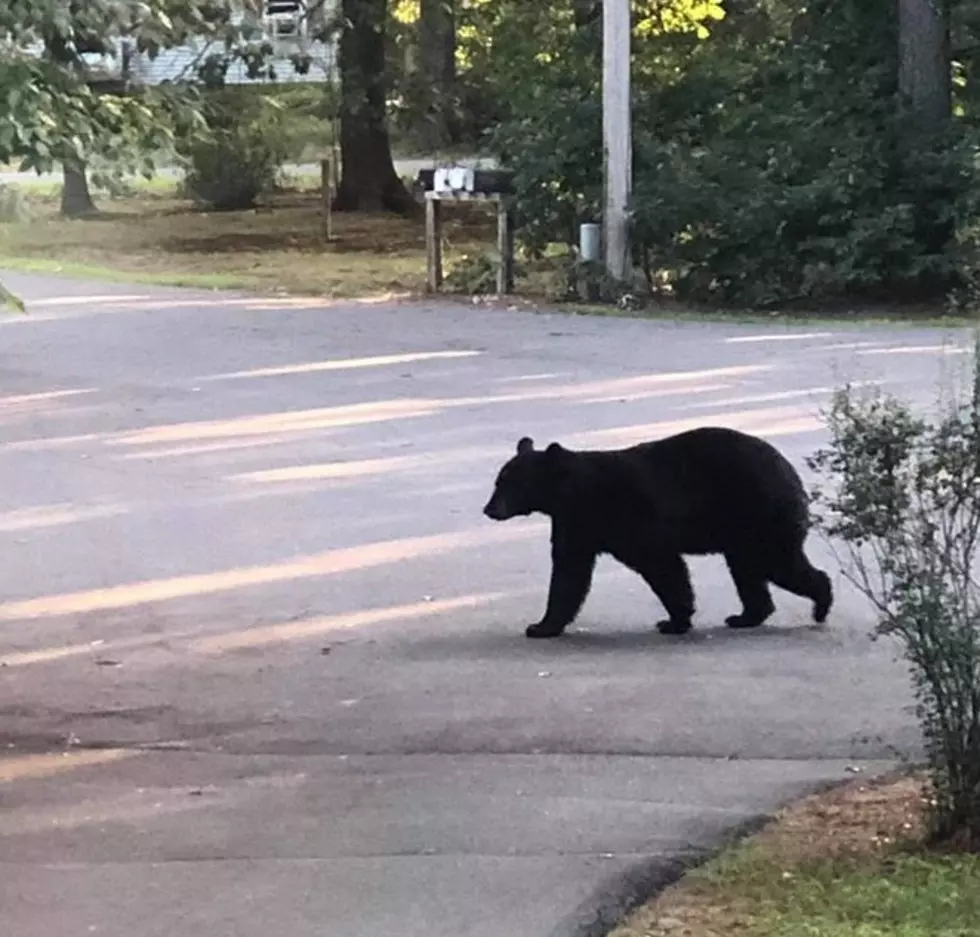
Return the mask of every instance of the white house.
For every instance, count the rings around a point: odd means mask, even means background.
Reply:
[[[334,12],[336,0],[244,0],[238,23],[248,18],[261,29],[261,36],[271,42],[275,51],[269,63],[274,69],[276,83],[324,83],[335,79],[336,41],[324,42],[312,38],[316,26]],[[132,49],[114,57],[86,56],[93,72],[112,78],[120,78],[125,69],[130,81],[151,85],[191,78],[196,63],[204,60],[213,46],[214,52],[222,52],[222,45],[203,38],[173,48],[161,50],[154,58]],[[268,84],[268,78],[249,78],[244,63],[236,59],[225,74],[227,84]],[[297,71],[290,59],[297,54],[309,57],[310,69],[303,74]]]

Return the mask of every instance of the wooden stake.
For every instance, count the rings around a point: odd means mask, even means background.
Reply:
[[[429,292],[438,292],[442,283],[442,231],[441,202],[435,198],[426,198],[426,234],[427,272],[427,285]]]
[[[333,241],[332,215],[332,203],[334,192],[333,160],[329,157],[321,159],[321,197],[322,211],[321,215],[323,240],[327,243]]]
[[[497,295],[504,295],[513,292],[514,284],[513,261],[514,245],[509,200],[504,196],[500,196],[497,203],[497,247],[500,260],[497,272]]]

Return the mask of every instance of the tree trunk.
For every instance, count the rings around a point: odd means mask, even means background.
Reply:
[[[395,172],[386,124],[385,105],[385,33],[387,0],[343,0],[342,13],[347,23],[340,40],[339,60],[341,84],[340,131],[342,174],[333,208],[338,211],[390,211],[405,215],[421,214],[421,207],[412,197]]]
[[[943,149],[943,134],[951,121],[951,75],[949,13],[948,0],[898,0],[899,22],[898,55],[898,86],[905,118],[901,146],[910,161],[906,169],[916,195],[915,227],[917,240],[930,254],[942,254],[955,234],[954,222],[942,215],[951,194],[942,187],[913,185],[919,173],[914,156]]]
[[[951,74],[949,50],[949,14],[947,0],[898,0],[899,16],[899,90],[904,103],[918,130],[929,133],[943,130],[951,115]]]
[[[454,0],[421,0],[418,29],[420,93],[427,106],[422,109],[422,124],[419,130],[420,140],[425,150],[437,150],[451,145],[459,137],[454,117],[456,70],[455,64],[456,38]]]
[[[602,67],[602,0],[574,0],[573,7],[574,24],[578,41],[577,51],[589,65],[600,71]]]
[[[84,164],[63,163],[63,182],[61,202],[61,213],[62,217],[77,218],[89,217],[99,213],[90,193]]]

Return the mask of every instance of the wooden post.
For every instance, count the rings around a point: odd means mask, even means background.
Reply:
[[[514,286],[514,261],[513,257],[514,247],[509,198],[501,195],[497,200],[497,247],[500,260],[497,272],[497,295],[502,295],[513,292]]]
[[[333,240],[332,217],[332,203],[334,186],[333,169],[333,160],[329,157],[321,159],[321,195],[322,211],[321,215],[323,240],[328,243]]]
[[[438,292],[442,283],[442,233],[441,202],[437,197],[426,197],[426,225],[427,287],[429,292]],[[426,195],[432,196],[433,192]]]
[[[629,262],[628,219],[632,171],[631,160],[630,58],[631,46],[631,0],[603,0],[603,80],[602,84],[605,194],[604,228],[605,240],[605,265],[610,276],[617,281],[625,280]]]

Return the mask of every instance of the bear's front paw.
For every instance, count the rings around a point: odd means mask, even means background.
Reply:
[[[657,623],[656,627],[659,633],[667,635],[682,635],[687,633],[692,627],[690,619],[665,619]]]
[[[726,625],[731,628],[736,629],[747,629],[759,627],[764,622],[756,618],[751,618],[741,614],[739,615],[733,615],[726,618]]]
[[[544,639],[558,637],[563,633],[565,627],[558,627],[543,622],[539,622],[528,627],[525,632],[526,637],[534,639]]]

